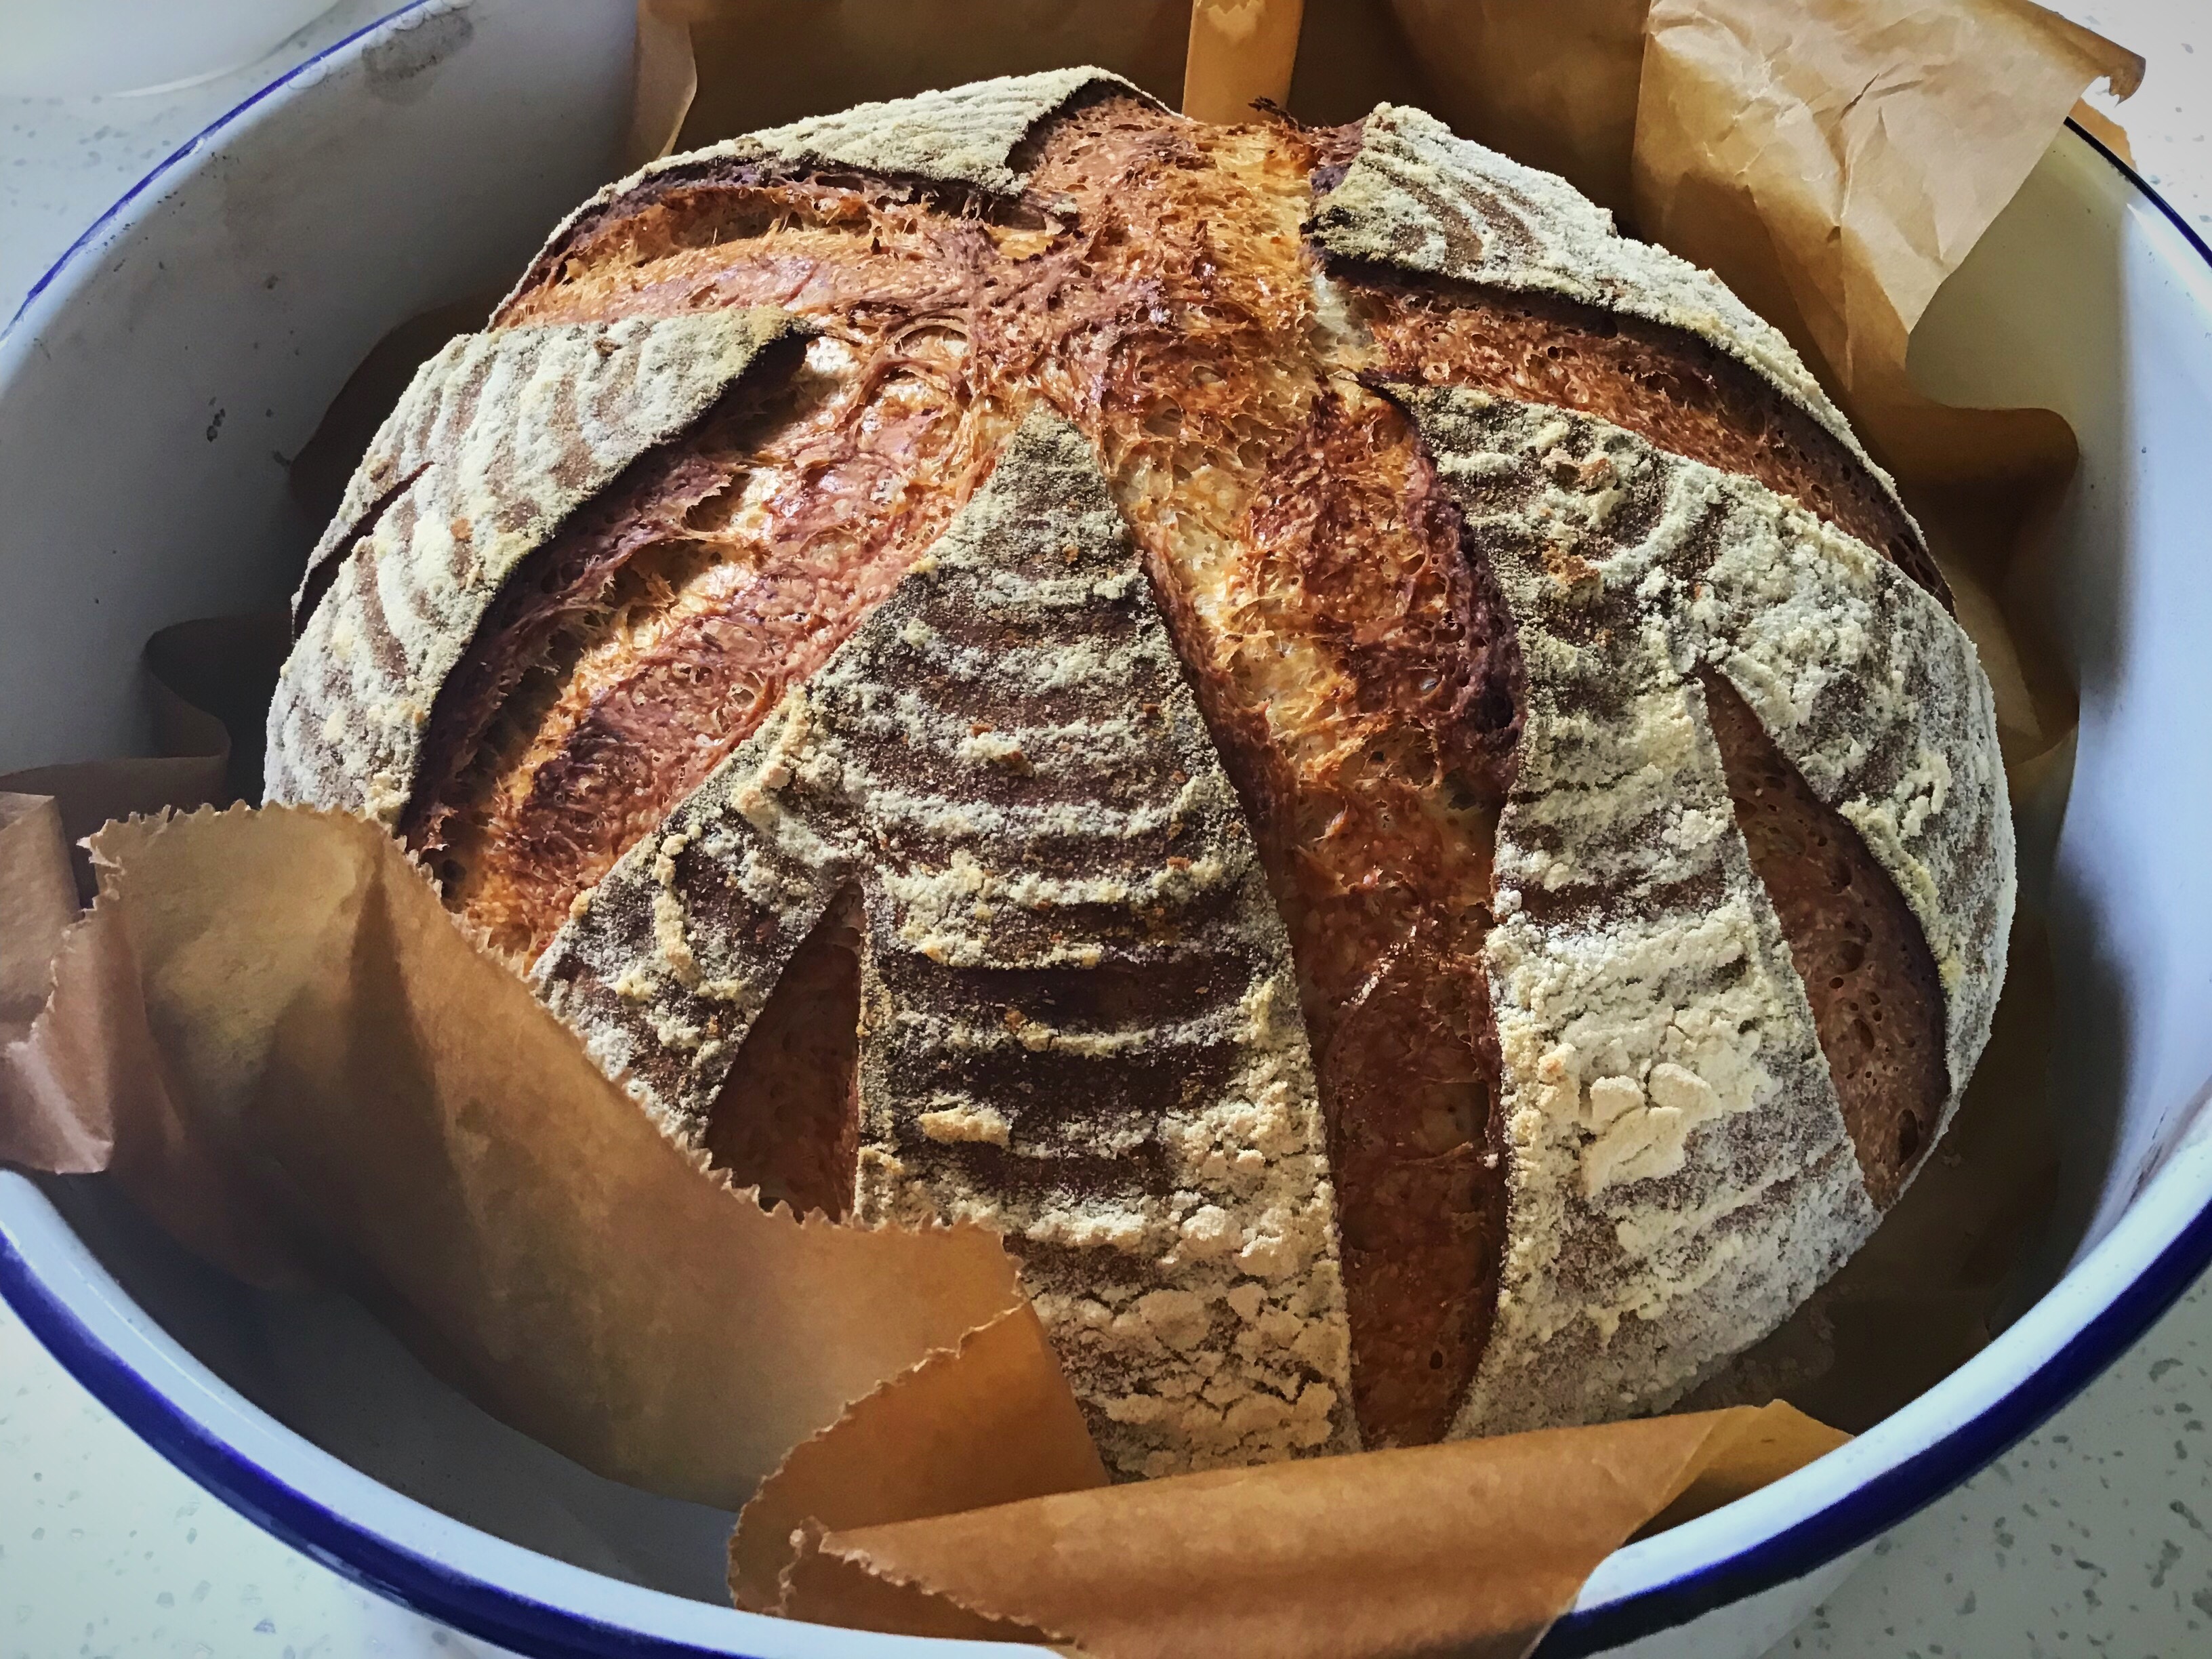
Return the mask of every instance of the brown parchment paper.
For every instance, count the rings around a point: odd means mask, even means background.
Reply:
[[[512,975],[473,948],[399,854],[363,826],[302,812],[215,813],[114,826],[97,841],[106,892],[72,928],[55,838],[129,810],[231,798],[258,720],[192,724],[216,693],[165,716],[162,740],[191,764],[168,773],[94,767],[26,780],[61,805],[0,800],[0,1156],[33,1169],[102,1170],[201,1253],[264,1281],[311,1274],[349,1284],[481,1403],[594,1469],[655,1490],[748,1510],[732,1543],[732,1591],[742,1604],[878,1629],[1056,1638],[1098,1653],[1524,1651],[1610,1548],[1799,1468],[1838,1436],[1781,1405],[1109,1489],[997,1243],[974,1233],[876,1234],[767,1214],[664,1143]],[[642,0],[632,159],[788,118],[988,75],[1094,62],[1208,117],[1261,95],[1309,119],[1354,119],[1378,100],[1423,102],[1464,132],[1572,179],[1642,233],[1714,268],[1804,349],[1926,522],[1996,687],[2017,803],[2063,799],[2070,701],[2042,645],[2004,606],[2010,564],[2071,467],[2071,435],[2048,412],[1945,410],[1916,394],[1904,370],[1911,329],[2095,77],[2130,91],[2141,60],[2021,0]],[[1985,1341],[2049,1160],[2034,1115],[2051,1006],[2032,875],[1999,1031],[1950,1139],[1868,1250],[1802,1316],[1707,1390],[1711,1404],[1790,1395],[1846,1423],[1873,1420]],[[331,493],[413,362],[484,312],[478,295],[388,339],[294,469],[303,496]],[[156,698],[203,653],[161,666],[149,647]]]
[[[738,1605],[757,1611],[779,1611],[781,1575],[793,1558],[792,1540],[802,1527],[851,1528],[926,1519],[1048,1495],[1103,1489],[1109,1477],[1066,1389],[1039,1387],[1039,1378],[1060,1378],[1036,1320],[1008,1314],[966,1335],[957,1350],[940,1351],[851,1404],[836,1421],[795,1446],[744,1511],[730,1542],[730,1585]]]
[[[0,792],[0,1060],[21,1104],[0,1115],[0,1161],[58,1173],[86,1173],[106,1168],[114,1136],[92,1109],[76,1109],[70,1102],[72,1091],[107,1092],[81,1088],[86,1066],[105,1064],[104,1044],[96,1042],[89,1055],[64,1051],[48,1036],[33,1042],[34,1030],[58,976],[69,979],[80,971],[76,963],[62,962],[62,945],[77,916],[77,900],[59,808],[50,796]]]
[[[0,1151],[36,1169],[103,1170],[189,1246],[252,1279],[316,1277],[352,1287],[435,1368],[507,1421],[603,1474],[691,1501],[746,1509],[732,1545],[732,1593],[743,1607],[917,1633],[1044,1635],[1100,1653],[1171,1651],[1200,1638],[1228,1653],[1279,1653],[1285,1626],[1322,1632],[1335,1655],[1403,1652],[1409,1631],[1455,1650],[1518,1651],[1565,1606],[1595,1562],[1670,1506],[1679,1520],[1803,1464],[1843,1437],[1781,1407],[1340,1459],[1239,1476],[1111,1488],[1048,1345],[995,1236],[969,1227],[872,1231],[769,1212],[663,1138],[503,963],[477,948],[397,847],[366,821],[292,808],[234,809],[109,824],[92,839],[100,898],[75,922],[52,802],[0,797],[0,903],[29,925],[0,940],[0,987],[21,987],[40,942],[53,948],[52,990],[25,1034],[0,1051]],[[1407,1601],[1407,1584],[1452,1585]]]
[[[223,1190],[210,1213],[258,1223],[253,1251],[191,1242],[251,1277],[285,1265],[347,1283],[501,1417],[604,1474],[674,1496],[735,1509],[790,1448],[878,1383],[1002,1315],[1032,1320],[996,1236],[972,1228],[873,1232],[765,1212],[668,1143],[506,966],[474,947],[394,844],[366,821],[275,807],[115,823],[94,838],[104,894],[61,947],[56,996],[0,1067],[0,1118],[14,1133],[69,1112],[93,1149],[104,1139],[116,1178],[167,1223],[163,1194],[203,1164],[215,1167]],[[123,989],[70,976],[80,943]],[[12,1133],[10,1158],[36,1165],[35,1146]]]
[[[1102,1492],[1079,1492],[933,1520],[845,1529],[803,1528],[781,1579],[782,1612],[819,1622],[944,1636],[1034,1633],[1107,1659],[1176,1659],[1195,1652],[1265,1655],[1286,1659],[1419,1654],[1521,1655],[1533,1645],[1601,1559],[1662,1511],[1683,1520],[1831,1449],[1844,1437],[1782,1406],[1698,1414],[1190,1475]]]
[[[155,756],[92,760],[0,775],[0,793],[52,799],[69,845],[79,898],[88,903],[94,890],[91,866],[78,842],[112,819],[173,807],[190,807],[260,797],[263,722],[273,685],[289,644],[289,622],[275,610],[258,615],[188,621],[160,630],[148,641],[141,657]]]
[[[1192,0],[1181,106],[1183,112],[1202,120],[1231,124],[1249,118],[1255,101],[1285,104],[1291,95],[1303,15],[1303,0]]]

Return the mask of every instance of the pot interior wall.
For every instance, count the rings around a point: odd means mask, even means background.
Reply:
[[[2212,261],[2081,137],[2065,133],[1931,307],[1915,338],[1911,368],[1922,388],[1948,403],[1980,407],[2041,405],[2065,416],[2080,444],[2080,466],[2054,517],[2019,562],[2007,597],[2053,646],[2081,699],[2071,783],[2021,811],[2023,902],[2048,914],[2059,995],[2050,1096],[2060,1152],[2059,1193],[2034,1272],[2040,1289],[2106,1234],[2194,1121],[2212,1063],[2212,865],[2203,855],[2212,753],[2202,733],[2212,702],[2212,666],[2202,646],[2212,628],[2212,586],[2203,581],[2204,434],[2212,431]]]

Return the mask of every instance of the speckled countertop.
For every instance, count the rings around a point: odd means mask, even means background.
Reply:
[[[2079,1653],[2145,1659],[2212,1653],[2212,1278],[2207,1279],[2089,1390],[2011,1454],[1882,1540],[1864,1568],[1774,1652],[1848,1659],[2050,1659]],[[459,1659],[499,1650],[441,1629],[357,1589],[226,1509],[151,1451],[88,1395],[0,1306],[0,1659],[57,1659],[66,1655],[192,1659]],[[183,92],[131,99],[0,100],[0,316],[9,314],[28,288],[100,211],[179,143],[275,74],[389,9],[391,0],[345,0],[253,68]],[[2122,111],[2141,170],[2204,235],[2212,236],[2212,9],[2199,0],[2106,0],[2061,9],[2146,53],[2152,68],[2142,92]]]

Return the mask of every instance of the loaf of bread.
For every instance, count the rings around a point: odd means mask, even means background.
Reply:
[[[1866,1237],[1941,1135],[1989,1034],[2013,902],[2012,843],[1990,689],[1915,523],[1791,348],[1706,273],[1626,238],[1572,189],[1389,105],[1347,129],[1193,124],[1107,74],[1078,70],[985,83],[801,123],[659,163],[600,194],[562,225],[490,321],[421,370],[310,559],[270,729],[270,797],[365,811],[389,825],[650,1113],[769,1201],[868,1223],[976,1221],[1005,1235],[1111,1467],[1125,1477],[1602,1419],[1663,1407],[1780,1322]]]

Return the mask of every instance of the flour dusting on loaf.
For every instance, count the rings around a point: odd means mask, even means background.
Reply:
[[[408,803],[431,704],[510,574],[579,507],[606,489],[629,463],[696,422],[775,341],[804,331],[787,313],[757,309],[605,324],[514,329],[459,337],[422,367],[374,441],[333,524],[313,552],[298,602],[300,644],[284,666],[270,710],[268,775],[270,797],[340,805],[392,825]],[[315,591],[324,571],[334,570],[326,592]]]
[[[535,969],[547,1000],[678,1135],[698,1139],[754,1019],[794,950],[844,886],[859,890],[864,911],[856,1216],[864,1222],[981,1222],[1006,1235],[1110,1466],[1132,1476],[1351,1445],[1347,1342],[1322,1127],[1289,951],[1243,820],[1089,445],[1062,421],[1037,415],[1016,434],[982,492],[829,663],[578,905]]]
[[[1111,1467],[1123,1477],[1625,1415],[1663,1406],[1778,1323],[1862,1242],[1926,1157],[1987,1042],[2013,905],[2011,839],[1989,687],[1911,516],[1787,342],[1704,270],[1627,238],[1574,190],[1392,105],[1345,129],[1189,123],[1111,75],[1072,69],[860,106],[653,163],[566,220],[482,333],[448,348],[386,425],[312,562],[271,731],[270,795],[370,811],[446,877],[448,903],[536,959],[539,990],[665,1128],[764,1187],[868,1224],[978,1220],[1006,1235]]]
[[[1506,1074],[1514,1237],[1493,1333],[1462,1419],[1467,1431],[1497,1431],[1665,1403],[1738,1349],[1744,1324],[1778,1322],[1860,1243],[1879,1218],[1867,1194],[1802,984],[1736,823],[1698,674],[1725,673],[1824,799],[1893,827],[1868,843],[1940,940],[2003,939],[2012,906],[2012,848],[1989,689],[1956,621],[1879,555],[1752,481],[1667,454],[1605,422],[1473,391],[1401,389],[1466,515],[1469,550],[1491,562],[1510,600],[1528,674],[1528,704],[1513,795],[1498,828],[1497,923],[1486,943]],[[1951,1030],[1953,1103],[1983,1042],[2003,963],[1986,945],[1966,956],[1938,945]]]
[[[1027,175],[1013,165],[1024,140],[1045,120],[1088,93],[1109,88],[1151,103],[1151,98],[1124,78],[1097,68],[1082,67],[996,78],[900,100],[864,103],[844,111],[745,134],[702,149],[659,159],[600,191],[567,217],[548,240],[547,255],[569,243],[580,227],[603,216],[607,208],[650,185],[678,181],[729,163],[769,163],[783,171],[854,169],[1008,198],[1018,196]],[[525,292],[545,266],[543,253],[508,298]]]
[[[1382,105],[1362,123],[1360,147],[1340,180],[1316,201],[1313,234],[1330,252],[1490,288],[1555,293],[1622,314],[1641,317],[1698,336],[1753,368],[1827,428],[1893,496],[1892,482],[1864,453],[1848,423],[1779,331],[1747,307],[1714,276],[1662,248],[1619,235],[1610,215],[1556,175],[1522,165],[1483,145],[1460,138],[1424,110]]]
[[[899,100],[861,104],[842,112],[761,131],[737,142],[794,165],[844,167],[969,185],[1000,195],[1015,195],[1024,179],[1012,165],[1016,150],[1038,124],[1094,88],[1114,87],[1146,97],[1123,78],[1094,68],[1080,67],[1021,76],[1002,77]]]

